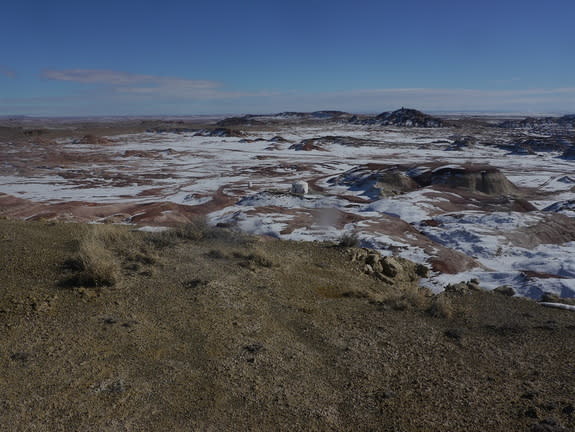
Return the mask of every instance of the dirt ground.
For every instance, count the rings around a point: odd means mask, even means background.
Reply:
[[[90,280],[78,264],[78,254],[96,229],[94,225],[0,220],[0,424],[9,431],[330,431],[566,431],[575,429],[575,313],[568,311],[545,308],[532,301],[479,290],[443,296],[449,308],[439,315],[427,306],[438,300],[412,290],[417,281],[389,284],[364,273],[361,264],[350,259],[354,250],[323,243],[299,243],[250,238],[215,229],[199,233],[182,230],[179,235],[133,232],[124,227],[108,227],[107,240],[95,245],[92,252],[105,245],[102,257],[112,257],[113,278]],[[404,302],[402,291],[413,293]]]

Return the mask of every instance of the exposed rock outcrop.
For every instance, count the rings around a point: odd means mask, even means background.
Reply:
[[[381,256],[377,251],[364,248],[351,248],[349,253],[352,261],[359,263],[360,268],[363,272],[376,278],[389,285],[403,286],[410,285],[420,280],[420,278],[428,276],[429,269],[425,266],[421,264],[417,264],[404,258],[393,256]]]
[[[384,196],[391,196],[408,192],[418,189],[420,187],[418,183],[408,175],[399,167],[394,166],[388,167],[380,167],[360,166],[329,180],[332,184],[349,186],[351,190],[363,190],[365,193],[373,198],[378,198]]]
[[[415,109],[402,108],[392,112],[384,112],[373,118],[369,118],[364,120],[356,120],[352,121],[362,124],[375,124],[385,126],[418,127],[421,128],[436,128],[445,126],[445,122],[439,118],[431,116]]]
[[[483,165],[447,165],[434,168],[427,166],[411,167],[398,165],[391,166],[368,164],[350,170],[328,181],[333,184],[347,186],[352,190],[363,190],[365,194],[375,198],[400,194],[410,192],[424,187],[435,186],[462,190],[473,193],[480,193],[493,196],[500,196],[518,193],[517,187],[504,176],[497,168]]]
[[[480,192],[489,195],[504,195],[516,193],[518,191],[515,185],[510,181],[496,168],[488,166],[475,165],[457,166],[450,165],[436,168],[429,175],[428,173],[430,185],[441,185],[455,189],[462,189],[471,192]]]

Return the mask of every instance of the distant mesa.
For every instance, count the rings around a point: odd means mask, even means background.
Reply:
[[[253,126],[262,124],[262,122],[257,120],[251,115],[246,115],[239,117],[233,117],[227,118],[217,122],[216,125],[222,127],[234,127],[249,126]]]
[[[384,112],[374,117],[359,116],[344,111],[332,110],[324,110],[309,112],[286,111],[274,114],[269,114],[255,115],[251,114],[227,118],[216,123],[218,127],[236,127],[258,125],[268,122],[281,121],[291,121],[295,122],[316,121],[342,122],[356,124],[370,124],[388,126],[414,127],[427,128],[436,128],[446,126],[446,122],[439,118],[424,113],[414,109],[402,108],[392,112]]]
[[[539,152],[564,151],[568,149],[573,144],[572,138],[565,136],[554,136],[550,137],[531,137],[519,140],[520,141],[515,142],[512,152],[516,154],[533,154]]]
[[[288,119],[290,118],[301,119],[334,120],[332,119],[351,118],[352,114],[343,111],[331,110],[324,110],[320,111],[316,111],[308,113],[304,112],[282,112],[271,116],[278,117]]]
[[[280,121],[292,121],[296,122],[309,121],[334,121],[347,120],[353,117],[353,115],[344,111],[330,110],[321,110],[323,111],[305,112],[299,112],[289,111],[272,114],[263,114],[259,115],[255,114],[251,114],[227,118],[216,123],[217,126],[226,127],[235,127],[259,125],[267,122]]]
[[[392,126],[408,127],[431,128],[437,128],[446,126],[445,122],[439,118],[429,115],[414,109],[402,108],[392,112],[384,112],[374,117],[360,120],[356,117],[349,120],[354,123],[373,125]]]
[[[574,126],[575,126],[575,114],[567,114],[569,115],[565,115],[559,118],[559,122],[564,124],[569,123]]]
[[[538,118],[532,117],[528,117],[523,119],[516,119],[506,120],[498,124],[499,127],[504,128],[511,129],[515,128],[520,129],[530,129],[538,127],[545,125],[553,125],[557,123],[558,118],[548,117]]]
[[[575,127],[575,114],[570,114],[560,117],[528,117],[521,119],[514,119],[506,120],[498,124],[499,127],[504,128],[531,129],[546,126],[560,125],[566,127]]]

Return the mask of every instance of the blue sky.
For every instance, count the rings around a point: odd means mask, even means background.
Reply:
[[[106,115],[247,113],[298,110],[338,109],[356,112],[378,112],[405,106],[431,111],[456,111],[575,112],[575,1],[569,0],[429,1],[368,1],[364,0],[220,1],[204,2],[182,1],[5,1],[0,11],[0,115]]]

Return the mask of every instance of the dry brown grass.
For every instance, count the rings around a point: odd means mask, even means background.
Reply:
[[[146,241],[157,248],[161,248],[172,247],[179,243],[188,241],[195,242],[206,240],[212,240],[227,243],[245,243],[250,241],[246,235],[226,229],[210,226],[204,216],[197,216],[187,223],[179,225],[166,231],[150,233],[146,234]]]
[[[425,310],[428,306],[430,302],[430,293],[428,289],[413,284],[405,286],[400,289],[391,292],[386,296],[382,302],[387,305],[396,310]]]
[[[429,306],[428,311],[432,316],[440,318],[450,319],[454,317],[455,312],[455,308],[451,299],[443,293],[438,295],[434,296]]]
[[[78,272],[66,281],[66,284],[90,286],[110,286],[115,285],[122,279],[123,269],[138,271],[142,265],[151,265],[157,262],[158,257],[139,236],[129,230],[127,226],[111,225],[91,225],[88,232],[82,235],[78,242],[78,251],[77,256],[67,262],[68,267]]]

